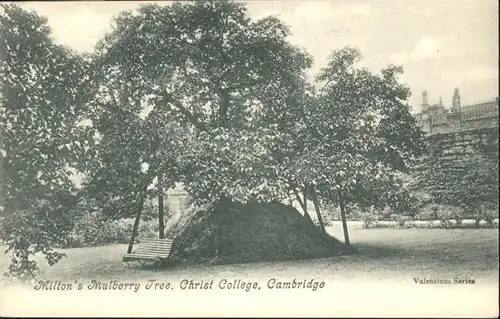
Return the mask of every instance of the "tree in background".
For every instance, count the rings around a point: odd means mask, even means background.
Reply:
[[[327,67],[322,69],[316,80],[320,86],[307,118],[307,136],[303,138],[305,146],[295,161],[293,167],[303,184],[307,186],[316,202],[314,206],[319,207],[318,199],[339,205],[341,213],[346,245],[349,241],[346,219],[346,206],[350,203],[356,203],[363,206],[382,205],[393,202],[395,198],[401,199],[400,192],[401,183],[397,173],[406,171],[422,153],[423,147],[422,134],[410,112],[410,107],[407,103],[410,92],[408,88],[398,82],[397,77],[403,70],[399,67],[390,66],[379,75],[373,73],[366,69],[357,67],[356,63],[360,61],[361,55],[358,50],[346,47],[333,53],[330,58]]]

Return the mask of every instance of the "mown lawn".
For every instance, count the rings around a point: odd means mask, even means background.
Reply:
[[[222,265],[189,265],[172,267],[158,271],[143,269],[135,265],[125,269],[121,263],[121,255],[126,249],[126,245],[112,245],[100,247],[68,249],[66,258],[52,268],[42,262],[40,280],[60,280],[67,283],[83,282],[86,286],[94,280],[141,283],[140,291],[98,291],[89,289],[66,291],[37,291],[31,286],[4,285],[0,290],[0,315],[19,316],[116,316],[136,317],[147,316],[197,316],[252,316],[333,317],[496,317],[498,313],[498,229],[394,229],[388,228],[362,229],[360,223],[350,223],[351,242],[358,250],[356,254],[337,257],[309,260]],[[259,282],[259,290],[246,291],[241,289],[186,290],[179,287],[182,280],[208,281],[215,280],[215,286],[223,279]],[[277,290],[267,288],[270,277],[280,281],[312,279],[325,282],[325,288],[315,291],[308,289]],[[415,277],[454,279],[467,277],[476,280],[474,285],[421,285],[414,282]],[[173,283],[173,290],[144,290],[149,280]],[[328,229],[336,237],[342,239],[341,225],[334,225]],[[8,259],[2,255],[2,272],[6,270]]]
[[[209,276],[228,275],[258,277],[272,275],[288,277],[312,275],[331,279],[370,280],[408,280],[415,276],[441,277],[474,276],[484,282],[498,282],[498,229],[395,229],[389,228],[363,229],[358,223],[351,223],[350,228],[351,243],[357,248],[358,254],[311,260],[223,265],[185,265],[172,267],[159,271],[145,270],[132,262],[127,269],[121,262],[121,254],[126,251],[126,245],[117,244],[99,247],[77,248],[63,250],[68,255],[52,268],[42,260],[40,277],[48,280],[53,279],[67,280],[76,279],[126,279],[147,280],[152,278],[179,277],[190,275]],[[339,224],[329,227],[329,232],[343,241],[343,233]],[[2,273],[6,271],[8,264],[8,256],[2,256]]]

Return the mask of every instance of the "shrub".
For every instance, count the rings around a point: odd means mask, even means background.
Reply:
[[[483,204],[478,207],[469,207],[469,210],[467,212],[467,217],[475,220],[475,225],[474,223],[475,228],[479,228],[482,220],[486,221],[486,227],[491,228],[495,228],[495,219],[498,219],[499,216],[498,207],[491,205],[487,205]]]
[[[113,243],[126,243],[129,241],[132,231],[133,219],[121,219],[119,220],[113,220],[104,222],[101,226],[102,228],[98,230],[99,235],[97,239],[93,244],[95,245]]]
[[[499,219],[497,218],[499,217],[498,210],[492,209],[486,209],[481,211],[481,218],[486,221],[486,223],[487,227],[491,228],[495,228],[495,219]]]
[[[68,247],[77,247],[94,246],[115,243],[128,243],[132,233],[134,218],[124,218],[117,220],[103,220],[97,212],[87,214],[77,221],[75,226],[69,237]],[[153,238],[157,236],[158,232],[158,220],[152,219],[148,220],[140,220],[137,239],[144,238]]]
[[[438,218],[443,228],[451,228],[460,225],[455,225],[457,224],[452,221],[455,221],[460,220],[459,224],[461,224],[462,217],[461,210],[459,207],[448,205],[434,205],[432,209],[435,211]]]
[[[437,209],[433,209],[433,205],[426,205],[416,214],[415,219],[418,220],[426,221],[430,221],[438,219],[437,216]]]
[[[391,214],[391,219],[395,221],[396,225],[397,226],[399,227],[412,226],[412,222],[414,222],[414,219],[410,216],[399,214],[393,214],[392,216]]]
[[[461,227],[463,219],[465,218],[463,211],[460,207],[456,206],[447,205],[439,204],[429,204],[424,206],[416,216],[415,220],[421,220],[430,221],[439,220],[442,227],[446,228],[457,227]]]
[[[465,211],[463,208],[456,206],[458,207],[454,207],[454,212],[453,216],[455,221],[455,227],[459,228],[463,227],[463,220],[466,219]]]
[[[141,215],[141,219],[146,221],[153,220],[158,220],[159,213],[158,210],[157,202],[157,198],[156,197],[154,198],[150,198],[149,197],[147,201],[145,201]],[[163,213],[165,218],[168,218],[171,214],[166,195],[165,194],[164,201],[164,213]]]
[[[324,210],[322,211],[325,224],[325,226],[333,221],[341,220],[341,215],[340,210],[338,206],[330,205],[326,205]],[[362,219],[360,211],[360,208],[353,204],[348,204],[346,207],[346,219],[350,221],[360,220]]]
[[[360,218],[363,223],[363,227],[366,228],[370,228],[375,227],[379,225],[380,216],[378,215],[376,211],[371,211],[373,212],[368,211],[360,213]]]
[[[138,235],[137,239],[150,238],[157,238],[158,236],[159,228],[159,224],[157,218],[156,220],[142,221],[139,225]],[[130,227],[130,233],[128,233],[127,243],[129,241],[131,233],[132,227]],[[168,233],[167,236],[168,238]]]
[[[103,221],[99,216],[97,212],[89,212],[84,214],[76,221],[74,226],[70,234],[69,238],[68,247],[81,247],[91,245],[99,236],[99,229],[101,228]]]

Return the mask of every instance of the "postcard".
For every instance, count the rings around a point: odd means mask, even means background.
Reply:
[[[211,1],[180,1],[2,2],[0,20],[2,91],[0,97],[0,315],[8,317],[313,317],[499,317],[499,199],[498,3],[494,1],[245,1],[215,0]]]

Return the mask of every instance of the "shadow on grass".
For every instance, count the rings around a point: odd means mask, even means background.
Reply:
[[[354,244],[350,251],[348,255],[356,255],[362,257],[366,257],[372,259],[379,259],[391,257],[395,257],[402,258],[414,255],[415,252],[413,252],[407,248],[390,246],[377,244],[369,244],[363,243],[361,244]]]
[[[328,261],[328,264],[340,262],[346,258],[352,257],[356,259],[360,257],[364,259],[381,259],[391,257],[399,257],[409,255],[404,249],[393,248],[385,246],[369,245],[364,244],[348,246],[342,245],[342,249],[333,254],[326,255],[322,257],[304,257],[298,258],[291,256],[288,258],[282,258],[274,260],[239,261],[233,260],[230,262],[214,259],[208,259],[204,261],[193,262],[188,260],[183,260],[175,259],[162,265],[156,269],[153,267],[143,267],[138,269],[148,270],[152,269],[162,271],[177,270],[190,268],[195,269],[207,267],[216,267],[220,266],[225,267],[231,267],[238,266],[251,268],[255,266],[268,266],[273,267],[273,265],[288,264],[291,262],[298,265],[303,264],[311,264],[320,263]]]
[[[451,246],[441,245],[430,245],[426,247],[418,247],[392,246],[377,244],[360,243],[355,245],[356,251],[353,255],[365,260],[386,260],[386,262],[407,263],[417,263],[423,265],[440,265],[444,267],[461,268],[465,268],[469,267],[477,270],[498,269],[498,253],[486,247],[467,247],[459,248]]]

